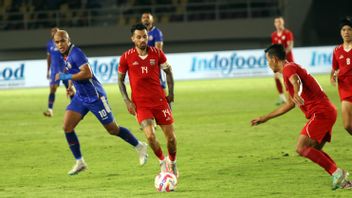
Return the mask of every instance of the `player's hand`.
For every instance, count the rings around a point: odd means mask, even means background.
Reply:
[[[131,101],[129,100],[125,100],[126,105],[128,110],[131,115],[136,115],[136,109],[135,104]]]
[[[50,80],[50,73],[48,71],[47,74],[46,78],[49,80]]]
[[[266,122],[268,120],[264,118],[266,117],[261,116],[261,117],[256,118],[252,120],[251,121],[251,126],[255,126]]]
[[[304,105],[304,99],[300,96],[298,94],[294,94],[293,98],[292,96],[292,101],[298,106]]]
[[[170,95],[170,93],[166,98],[166,99],[168,102],[169,103],[174,102],[174,95]]]
[[[75,93],[74,89],[72,87],[68,87],[66,90],[66,96],[69,97],[73,96]]]
[[[335,73],[330,79],[331,84],[334,86],[336,86],[337,80],[337,76],[336,71]]]

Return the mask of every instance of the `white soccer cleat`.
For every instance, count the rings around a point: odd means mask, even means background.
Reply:
[[[46,110],[48,111],[43,112],[43,115],[47,117],[53,117],[53,111],[50,109]]]
[[[179,178],[179,172],[177,168],[176,161],[172,161],[169,159],[168,158],[168,162],[169,166],[168,164],[171,173],[172,173],[177,177],[175,178]]]
[[[138,151],[139,158],[139,162],[141,166],[145,165],[147,162],[148,158],[147,149],[148,145],[147,144],[143,142],[139,142],[139,143],[136,147],[137,153]]]
[[[83,159],[82,157],[80,160],[76,160],[76,164],[73,167],[68,173],[68,175],[75,175],[79,173],[80,172],[85,171],[83,170],[87,169],[87,165]]]
[[[336,173],[333,174],[332,178],[333,180],[332,185],[332,189],[335,190],[339,188],[343,188],[347,189],[346,185],[347,184],[348,184],[347,186],[349,186],[348,182],[349,184],[349,182],[347,178],[348,178],[349,173],[346,171],[342,169],[338,168],[336,172]]]
[[[166,156],[164,160],[159,160],[160,164],[160,172],[162,173],[169,172],[168,165],[166,160]]]

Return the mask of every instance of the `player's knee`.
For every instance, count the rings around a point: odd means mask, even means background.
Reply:
[[[73,131],[73,128],[69,126],[64,125],[63,128],[64,132],[68,133]]]
[[[147,134],[146,137],[149,143],[154,143],[156,141],[156,137],[155,134],[151,133],[152,134]]]
[[[306,156],[304,155],[305,151],[305,147],[303,147],[297,146],[296,150],[297,154],[299,154],[301,156]]]

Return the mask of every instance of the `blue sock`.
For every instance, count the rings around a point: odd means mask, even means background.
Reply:
[[[49,95],[48,108],[51,109],[53,108],[53,106],[55,99],[55,93],[50,93]]]
[[[136,146],[138,145],[138,140],[136,138],[128,129],[121,126],[118,128],[120,129],[119,134],[118,136],[130,144],[135,147]]]
[[[76,160],[78,160],[82,158],[82,155],[81,154],[79,141],[77,137],[75,132],[74,131],[72,132],[66,133],[65,131],[65,135],[70,148]]]

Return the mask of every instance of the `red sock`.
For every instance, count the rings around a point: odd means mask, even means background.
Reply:
[[[336,164],[332,158],[326,153],[322,150],[319,151],[322,152],[330,161],[336,165]]]
[[[176,152],[174,153],[170,153],[170,150],[169,153],[169,157],[170,161],[175,161],[176,157]]]
[[[164,156],[162,151],[160,147],[159,148],[159,149],[155,151],[154,150],[155,155],[160,159],[158,160],[164,160]]]
[[[281,94],[283,93],[283,89],[282,84],[280,80],[281,79],[275,78],[275,81],[278,92]]]
[[[308,147],[304,148],[301,154],[303,156],[309,159],[315,163],[319,165],[323,168],[331,175],[336,171],[337,167],[335,162],[325,153],[312,147]]]

